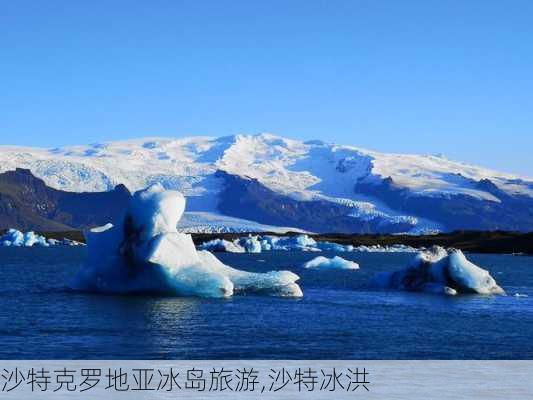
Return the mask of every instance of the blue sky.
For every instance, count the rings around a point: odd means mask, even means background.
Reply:
[[[147,1],[19,1],[3,2],[0,12],[0,143],[51,147],[145,136],[226,135],[238,133],[270,132],[298,139],[319,139],[385,151],[445,154],[451,158],[533,176],[533,23],[533,1],[448,0],[308,1],[285,0]]]

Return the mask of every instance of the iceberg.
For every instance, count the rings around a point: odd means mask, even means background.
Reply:
[[[258,239],[262,245],[263,250],[292,251],[320,251],[317,247],[317,242],[312,238],[305,234],[299,234],[301,235],[281,237],[272,235],[266,235],[258,238]]]
[[[61,240],[53,239],[54,238],[49,238],[48,240],[47,238],[47,243],[51,246],[83,246],[86,244],[77,241],[65,238]]]
[[[214,239],[197,246],[201,249],[217,252],[243,253],[247,252],[242,246],[236,243],[222,239]]]
[[[388,246],[384,246],[377,244],[369,246],[362,245],[356,247],[352,250],[358,252],[381,253],[417,253],[425,249],[421,248],[421,249],[401,244],[395,244]]]
[[[58,246],[62,245],[67,246],[82,246],[85,244],[65,238],[61,240],[51,238],[47,238],[32,231],[26,232],[24,233],[16,229],[11,228],[2,235],[0,237],[0,247],[31,247],[35,246],[44,247]]]
[[[357,251],[355,247],[351,245],[343,245],[331,242],[324,241],[322,242],[317,242],[316,248],[320,251],[342,252],[352,252]]]
[[[44,236],[39,235],[32,231],[24,233],[18,230],[14,229],[8,229],[4,235],[0,236],[0,245],[10,247],[24,247],[41,246],[45,247],[49,246],[49,244]]]
[[[320,252],[324,251],[335,252],[417,252],[421,250],[406,245],[398,244],[387,246],[376,245],[370,246],[363,246],[344,245],[332,242],[324,241],[317,241],[306,234],[302,234],[295,236],[253,235],[243,237],[230,241],[222,239],[214,239],[203,243],[198,246],[199,249],[217,252],[250,253],[259,253],[263,251],[301,251]]]
[[[247,253],[260,253],[263,251],[317,251],[322,251],[317,246],[317,242],[309,236],[304,234],[295,236],[281,237],[270,235],[251,235],[238,238],[232,241],[221,239],[214,239],[203,243],[198,246],[199,249],[220,252]]]
[[[309,261],[303,264],[303,268],[310,269],[325,269],[329,270],[333,269],[354,270],[359,269],[359,265],[355,262],[344,259],[338,256],[334,256],[333,258],[329,258],[322,256],[318,256]]]
[[[257,236],[248,235],[250,236],[239,239],[238,244],[245,252],[252,253],[260,253],[263,249],[262,244],[259,240]]]
[[[302,297],[302,292],[297,282],[300,277],[289,271],[274,271],[266,273],[254,273],[238,270],[224,264],[208,251],[197,251],[190,235],[178,232],[176,227],[185,209],[185,198],[179,191],[165,190],[161,184],[156,184],[137,192],[133,195],[123,218],[115,223],[92,229],[85,233],[88,248],[86,260],[71,285],[76,290],[118,293],[153,292],[189,296],[212,297],[218,298],[231,296],[236,293],[248,292],[291,297]],[[216,245],[224,247],[228,244],[220,240]],[[249,249],[256,245],[251,243]]]
[[[374,277],[373,284],[382,288],[390,288],[402,290],[452,295],[464,293],[474,293],[488,295],[496,294],[505,295],[504,291],[496,282],[487,270],[481,268],[469,261],[461,251],[457,249],[446,250],[438,245],[430,249],[417,254],[409,267],[392,273],[382,273]]]

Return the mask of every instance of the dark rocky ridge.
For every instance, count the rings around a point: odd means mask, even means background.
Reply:
[[[393,223],[380,218],[366,219],[360,219],[348,215],[354,210],[343,205],[327,201],[298,201],[284,195],[279,194],[268,188],[255,179],[229,174],[223,171],[217,171],[217,177],[223,180],[224,184],[218,207],[223,214],[234,217],[252,220],[261,223],[280,226],[291,226],[315,232],[364,233],[395,233],[408,231],[413,226],[405,222]]]
[[[25,169],[19,169],[0,174],[0,230],[13,227],[21,230],[56,231],[76,230],[104,224],[121,216],[127,205],[131,195],[125,186],[119,185],[109,192],[77,193],[52,189]],[[406,232],[412,228],[407,221],[394,221],[378,217],[368,219],[349,216],[353,209],[343,205],[327,201],[299,201],[271,190],[255,179],[230,174],[219,170],[216,175],[224,183],[219,198],[219,209],[223,214],[234,217],[248,219],[269,225],[292,226],[314,232],[335,232],[341,234],[382,234]],[[452,195],[445,197],[417,196],[406,189],[396,186],[392,179],[388,178],[377,184],[354,183],[354,191],[372,196],[405,215],[416,215],[441,223],[445,230],[513,231],[528,232],[533,230],[533,199],[527,196],[509,195],[501,190],[489,180],[472,181],[471,185],[495,195],[501,202],[482,200],[464,195]],[[457,179],[467,179],[459,175]]]
[[[457,174],[456,179],[468,181],[472,188],[483,190],[493,195],[499,202],[486,200],[462,194],[452,194],[445,196],[423,196],[414,194],[408,189],[397,186],[391,178],[385,178],[379,183],[354,182],[354,192],[375,198],[402,215],[414,215],[440,224],[444,231],[469,230],[492,231],[496,230],[526,232],[533,231],[533,198],[525,195],[511,195],[501,190],[489,179],[474,181]],[[287,226],[292,226],[314,232],[331,232],[361,234],[398,233],[407,232],[414,227],[405,221],[393,221],[378,216],[368,219],[348,216],[353,210],[343,205],[326,201],[298,201],[270,190],[255,179],[230,174],[219,170],[216,175],[224,181],[224,188],[220,197],[219,208],[224,214],[235,217],[249,219],[265,224]]]
[[[129,201],[131,194],[124,185],[119,185],[109,192],[77,193],[58,190],[48,187],[41,179],[34,177],[28,169],[17,169],[0,174],[0,229],[13,228],[25,231],[29,230],[46,231],[64,231],[101,225],[114,220],[122,214]]]
[[[447,196],[422,196],[414,195],[407,189],[397,186],[391,178],[382,179],[381,184],[356,183],[355,192],[375,197],[390,207],[399,212],[417,216],[441,223],[447,231],[462,230],[486,230],[490,231],[499,230],[528,232],[533,230],[533,198],[523,195],[510,195],[499,189],[490,179],[484,179],[477,182],[471,181],[472,187],[483,190],[495,196],[500,202],[484,200],[467,195],[455,194]],[[456,175],[463,179],[467,179],[458,174]]]

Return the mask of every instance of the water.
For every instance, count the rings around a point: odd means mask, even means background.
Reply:
[[[360,263],[362,269],[354,271],[307,271],[297,267],[317,254],[297,252],[273,252],[258,254],[216,254],[222,261],[237,268],[258,272],[274,269],[290,269],[300,275],[304,298],[298,299],[252,296],[238,296],[224,300],[146,296],[118,296],[76,293],[68,290],[66,286],[84,260],[85,248],[0,248],[0,359],[159,359],[166,358],[189,359],[533,359],[533,257],[516,257],[504,255],[467,255],[473,262],[488,269],[510,295],[505,297],[461,296],[455,297],[371,290],[366,284],[374,272],[395,270],[405,265],[414,255],[407,254],[354,253],[340,255]],[[515,292],[529,297],[514,297]]]

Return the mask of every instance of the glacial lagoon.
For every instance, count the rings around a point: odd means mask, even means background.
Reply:
[[[60,247],[0,248],[0,293],[2,300],[0,311],[0,359],[166,359],[533,359],[533,257],[522,256],[467,254],[468,259],[489,271],[506,292],[507,296],[460,295],[450,296],[389,290],[376,290],[368,285],[375,273],[400,270],[412,260],[413,253],[344,253],[339,255],[360,265],[358,270],[314,270],[301,267],[317,255],[309,252],[293,251],[234,254],[225,252],[215,254],[224,263],[249,272],[288,270],[299,275],[304,298],[286,298],[247,294],[222,299],[164,296],[146,294],[131,296],[73,292],[68,286],[85,260],[86,247]],[[337,253],[321,252],[323,256],[332,257]]]

